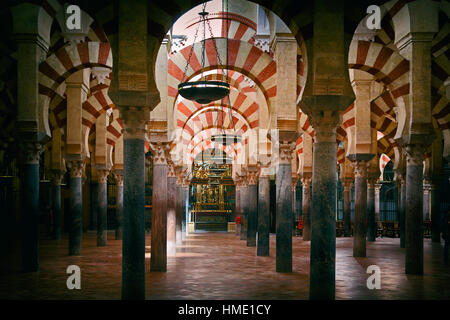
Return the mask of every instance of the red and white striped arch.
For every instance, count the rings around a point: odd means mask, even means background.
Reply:
[[[170,57],[168,64],[168,95],[170,104],[175,106],[175,101],[178,94],[178,84],[182,81],[189,79],[202,71],[208,70],[225,68],[238,71],[252,79],[260,88],[267,100],[269,107],[273,105],[273,101],[276,95],[276,63],[269,55],[258,48],[246,42],[235,40],[228,40],[228,62],[227,66],[218,64],[214,43],[215,42],[220,56],[225,58],[227,49],[226,39],[210,39],[206,41],[206,51],[204,68],[203,70],[200,63],[201,59],[201,45],[197,43],[194,47],[193,53],[190,60],[190,64],[186,73],[186,78],[183,80],[183,75],[191,47],[191,46],[185,48]]]
[[[45,118],[41,119],[45,129],[48,125],[48,112],[51,100],[57,94],[56,90],[72,73],[85,68],[97,66],[112,69],[112,53],[109,43],[93,42],[86,42],[75,45],[65,46],[50,56],[39,65],[39,97],[40,115]]]
[[[224,74],[228,76],[226,78],[231,87],[233,87],[240,92],[245,93],[252,93],[256,92],[255,84],[246,80],[249,79],[239,72],[233,70],[229,70],[225,71],[224,69],[218,69],[216,73],[207,75],[205,80],[216,80],[223,81]]]
[[[378,43],[359,40],[353,40],[350,45],[349,58],[349,68],[363,70],[373,75],[376,80],[385,84],[389,89],[395,100],[405,95],[409,94],[409,69],[410,71],[409,61],[404,58],[397,52],[383,45]]]
[[[233,112],[238,113],[233,116],[240,116],[244,118],[250,128],[256,128],[259,124],[258,112],[259,106],[254,100],[245,94],[232,90],[229,96],[229,102],[227,98],[213,102],[205,106],[193,101],[182,99],[177,105],[176,119],[177,127],[191,132],[194,130],[187,124],[192,117],[198,115],[201,111],[210,107],[221,107],[232,108]],[[215,122],[217,118],[208,119],[207,125],[211,125],[210,122],[216,123]]]
[[[237,149],[236,151],[230,146],[225,146],[219,143],[209,140],[203,140],[193,149],[192,150],[189,157],[189,162],[192,163],[197,156],[203,152],[209,149],[217,149],[222,150],[222,151],[233,159],[233,161],[236,160],[236,154],[238,153]]]
[[[205,129],[214,127],[232,130],[239,134],[243,134],[248,130],[249,126],[247,119],[238,113],[229,108],[216,106],[212,106],[201,110],[188,120],[183,128],[182,135],[183,141],[188,141],[199,132]],[[231,117],[229,116],[231,111]]]

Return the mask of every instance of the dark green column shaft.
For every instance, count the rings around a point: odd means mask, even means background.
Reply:
[[[145,156],[144,151],[145,149],[143,133],[139,138],[128,138],[126,131],[124,134],[124,166],[123,173],[124,177],[123,218],[122,266],[122,299],[131,300],[137,299],[141,300],[145,299],[145,176]]]
[[[269,256],[270,246],[269,230],[270,228],[270,180],[269,176],[265,175],[259,178],[258,197],[258,221],[257,244],[257,256]]]
[[[291,164],[286,162],[278,163],[276,173],[276,253],[276,272],[292,272],[292,190],[291,192],[292,179]]]

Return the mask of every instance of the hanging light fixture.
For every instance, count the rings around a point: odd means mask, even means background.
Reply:
[[[230,107],[229,117],[233,127],[233,133],[226,133],[222,125],[222,133],[212,135],[211,140],[220,144],[228,146],[233,144],[235,145],[241,141],[241,136],[236,133],[234,121],[233,116],[233,112],[229,95],[229,91],[226,96],[228,100],[228,104]],[[228,6],[228,0],[227,1],[225,7],[225,0],[222,0],[222,11],[225,11],[226,31],[226,40],[227,38],[226,47],[227,45],[226,53],[226,78],[228,78],[228,35],[229,29]],[[225,101],[222,101],[221,108],[221,112],[218,113],[217,121],[218,123],[219,116],[224,113],[223,106]]]
[[[206,75],[204,76],[205,57],[206,47],[206,23],[208,25],[212,43],[213,42],[219,65],[222,65],[219,53],[216,44],[213,39],[214,38],[210,24],[207,18],[209,13],[205,11],[206,5],[206,1],[203,5],[202,10],[199,14],[199,20],[195,34],[193,43],[191,47],[186,66],[183,74],[182,81],[185,81],[186,74],[194,48],[200,25],[203,24],[203,39],[201,42],[202,47],[201,56],[201,78],[197,81],[189,81],[183,82],[178,85],[178,91],[180,95],[186,99],[195,101],[201,104],[207,104],[213,101],[219,100],[228,95],[230,90],[230,85],[225,81],[210,81],[206,80]]]

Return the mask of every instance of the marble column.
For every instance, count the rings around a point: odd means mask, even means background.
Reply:
[[[352,159],[352,165],[355,169],[355,209],[354,224],[353,247],[353,257],[366,257],[366,245],[367,223],[367,173],[369,157],[363,160],[357,158],[366,155],[356,155],[356,159]]]
[[[242,219],[241,218],[241,202],[240,204],[241,198],[241,192],[240,190],[241,188],[239,180],[236,177],[235,186],[235,191],[236,199],[235,197],[236,205],[236,218]],[[236,224],[235,229],[235,235],[240,235],[241,229],[241,224]]]
[[[241,210],[241,223],[240,240],[246,240],[247,238],[247,228],[248,224],[247,220],[248,210],[248,200],[247,202],[249,191],[248,182],[246,176],[242,176],[244,177],[241,177],[242,181],[241,192],[241,206],[240,204]]]
[[[85,162],[82,160],[66,160],[69,169],[70,175],[70,221],[69,244],[69,255],[81,255],[81,243],[83,230],[82,225],[82,176],[84,172],[85,166]]]
[[[113,172],[116,184],[116,212],[115,210],[116,218],[116,222],[115,239],[118,240],[122,240],[123,238],[123,200],[124,196],[123,191],[124,179],[122,170],[117,170],[117,169]]]
[[[91,201],[90,208],[90,230],[97,230],[97,226],[98,222],[97,220],[98,214],[97,210],[98,210],[97,202],[98,196],[98,182],[96,181],[91,181],[90,186],[90,197]],[[91,177],[92,180],[95,177]],[[97,180],[96,176],[95,179]]]
[[[182,245],[182,220],[183,200],[183,196],[182,181],[183,177],[179,171],[176,171],[176,194],[175,198],[176,202],[175,206],[176,224],[176,245],[178,246]]]
[[[376,185],[375,183],[375,204],[374,209],[375,207],[375,217],[376,221],[379,221],[380,219],[380,194],[381,184],[377,183]]]
[[[97,203],[98,207],[97,212],[98,212],[97,221],[97,246],[107,246],[107,234],[108,230],[107,225],[107,178],[109,174],[109,170],[105,169],[97,169],[98,175],[98,194]]]
[[[430,198],[430,194],[431,186],[430,181],[424,180],[423,185],[423,219],[426,220],[430,220],[429,212]]]
[[[310,212],[311,204],[311,186],[312,178],[311,173],[303,173],[302,182],[302,207],[303,223],[304,225],[302,233],[304,241],[311,241],[311,216]]]
[[[297,225],[296,221],[297,217],[296,196],[296,189],[297,183],[299,179],[297,175],[298,174],[292,174],[292,182],[291,186],[292,198],[292,235],[295,236],[296,234]]]
[[[344,230],[344,236],[346,237],[350,237],[352,236],[351,215],[351,191],[352,181],[348,179],[343,182],[344,191],[343,189],[343,196],[344,200],[343,205],[343,210]]]
[[[62,214],[61,191],[61,187],[62,181],[64,177],[64,171],[55,170],[51,173],[52,187],[52,208],[54,220],[54,229],[53,236],[55,240],[60,240],[62,236]]]
[[[276,168],[276,272],[292,272],[292,193],[291,189],[292,183],[292,152],[295,147],[295,143],[287,142],[280,136],[278,162]]]
[[[375,188],[376,178],[369,178],[367,181],[367,241],[372,242],[376,241],[376,233],[377,227],[376,228],[375,206]]]
[[[247,174],[248,184],[248,192],[246,200],[248,204],[247,205],[247,246],[256,247],[256,237],[258,221],[258,191],[257,187],[258,179],[259,172],[257,166],[249,166]]]
[[[419,145],[410,145],[406,146],[407,159],[406,172],[406,192],[405,215],[405,246],[406,250],[405,259],[405,273],[423,275],[423,186],[423,157],[426,150],[426,146],[418,144]]]
[[[405,221],[406,215],[406,180],[404,176],[399,176],[400,197],[399,210],[399,217],[400,239],[400,246],[401,248],[405,248],[405,237],[406,231],[405,233],[406,225]]]
[[[122,253],[122,299],[145,299],[145,152],[145,119],[149,109],[143,108],[125,107],[119,106],[123,127],[124,158],[123,171],[123,230]]]
[[[22,172],[21,176],[22,210],[23,227],[22,250],[22,271],[27,272],[36,272],[39,268],[39,217],[40,213],[39,208],[39,161],[42,150],[42,145],[38,143],[28,142],[22,142]]]
[[[182,234],[182,240],[186,240],[187,236],[188,226],[188,220],[189,190],[189,181],[187,178],[183,178],[182,189],[181,187],[182,197],[182,206],[181,215],[182,215],[181,219],[182,227],[182,231],[181,236]]]
[[[432,182],[430,190],[430,199],[431,205],[430,210],[431,210],[430,214],[431,220],[431,232],[432,242],[437,243],[441,243],[440,228],[440,223],[441,219],[440,210],[440,181],[436,179]]]
[[[167,177],[168,173],[167,160],[168,143],[164,142],[159,142],[152,145],[153,157],[153,179],[152,202],[152,215],[151,238],[151,261],[150,272],[165,272],[167,267],[167,185]]]
[[[313,155],[312,193],[311,198],[311,240],[310,263],[310,299],[335,299],[335,266],[336,244],[336,221],[335,217],[336,209],[336,189],[337,183],[336,160],[336,128],[339,122],[338,112],[327,112],[311,111],[311,120],[315,130],[315,137]]]
[[[270,183],[269,168],[268,164],[261,166],[261,171],[259,179],[258,194],[258,221],[257,244],[257,256],[269,256],[270,246],[270,190]]]
[[[167,256],[176,256],[176,178],[173,163],[169,161],[168,165],[167,188]]]

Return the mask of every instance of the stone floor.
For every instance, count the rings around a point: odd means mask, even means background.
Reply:
[[[147,299],[308,299],[309,281],[309,255],[310,243],[302,241],[300,237],[293,237],[293,272],[287,274],[275,273],[275,234],[270,237],[271,252],[269,257],[255,257],[255,248],[249,247],[235,235],[224,233],[203,233],[191,235],[178,249],[176,257],[169,257],[167,273],[155,273],[147,272],[146,279]],[[114,234],[110,232],[107,247],[96,247],[96,235],[91,232],[84,234],[82,256],[72,257],[67,255],[68,242],[67,235],[60,241],[42,240],[40,247],[40,271],[32,274],[11,274],[0,277],[0,299],[121,299],[121,241],[114,240]],[[433,244],[426,238],[425,243],[425,276],[406,276],[403,271],[404,266],[404,249],[399,249],[399,239],[383,238],[367,245],[367,258],[352,258],[352,238],[337,238],[336,275],[336,299],[450,299],[450,267],[445,267],[442,262],[443,245]],[[77,264],[81,269],[81,290],[68,290],[66,286],[67,275],[66,271],[67,265]],[[377,264],[381,270],[381,290],[370,290],[366,288],[367,266]],[[146,258],[147,270],[150,270],[150,235],[146,234]]]

